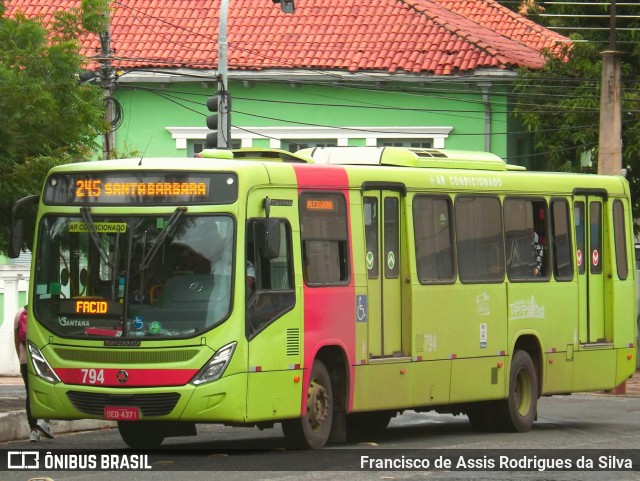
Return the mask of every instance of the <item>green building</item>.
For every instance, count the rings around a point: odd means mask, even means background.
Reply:
[[[490,151],[518,165],[530,165],[531,137],[512,117],[511,90],[518,67],[539,68],[544,64],[542,49],[552,50],[567,39],[534,23],[491,0],[454,1],[446,0],[389,0],[297,1],[294,14],[287,14],[269,0],[229,1],[227,22],[228,88],[232,97],[232,146],[277,147],[291,150],[311,146],[390,145]],[[83,40],[83,52],[90,60],[88,69],[112,65],[114,81],[104,93],[112,96],[114,132],[110,140],[119,154],[190,156],[202,149],[206,134],[206,100],[218,90],[218,56],[221,1],[217,0],[182,1],[146,0],[130,5],[126,2],[112,2],[109,21],[102,44],[94,35]],[[6,13],[49,16],[57,9],[78,7],[79,0],[58,1],[54,9],[47,0],[9,0]]]

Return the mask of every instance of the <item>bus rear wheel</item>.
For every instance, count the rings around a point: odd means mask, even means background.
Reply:
[[[306,412],[302,417],[283,421],[282,426],[288,445],[298,449],[316,449],[321,448],[328,442],[333,419],[333,396],[330,376],[324,364],[317,359],[313,364],[308,388],[306,404]]]
[[[497,417],[502,430],[510,432],[525,432],[531,429],[536,416],[538,393],[538,380],[534,364],[529,354],[523,350],[518,350],[514,355],[511,363],[509,389],[509,397],[500,403]]]
[[[132,421],[118,421],[118,430],[124,442],[130,447],[138,449],[149,449],[159,447],[164,440],[165,436],[163,429],[159,426],[154,425],[154,423],[144,423]]]

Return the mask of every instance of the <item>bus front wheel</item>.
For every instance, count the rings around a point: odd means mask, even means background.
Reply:
[[[283,421],[282,426],[288,445],[294,448],[311,449],[321,448],[328,442],[333,419],[333,395],[330,376],[324,364],[317,359],[313,364],[307,393],[306,406],[306,412],[302,417]]]
[[[534,364],[529,354],[523,350],[518,350],[514,355],[511,363],[509,389],[509,397],[501,403],[498,416],[500,424],[504,431],[515,432],[525,432],[531,429],[536,416],[538,393],[538,381]]]
[[[164,431],[153,423],[146,423],[131,421],[118,421],[118,430],[124,442],[130,447],[140,449],[158,448],[164,440],[165,436]]]

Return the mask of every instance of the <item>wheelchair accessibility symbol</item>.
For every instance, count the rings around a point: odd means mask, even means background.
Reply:
[[[356,295],[356,317],[357,322],[367,322],[367,295]]]

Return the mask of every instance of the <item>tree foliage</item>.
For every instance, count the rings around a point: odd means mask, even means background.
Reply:
[[[572,44],[563,46],[560,56],[557,52],[546,52],[547,62],[544,68],[536,71],[523,69],[520,73],[516,87],[517,99],[516,115],[534,135],[535,167],[540,170],[597,172],[602,52],[610,49],[610,17],[609,4],[594,0],[573,5],[569,2],[550,3],[528,0],[522,4],[531,20],[558,31],[573,40]],[[622,157],[622,166],[628,169],[627,177],[631,185],[635,219],[640,216],[640,19],[632,18],[636,13],[635,8],[618,5],[615,24],[616,46],[621,63]],[[584,165],[585,158],[594,161],[591,165]]]
[[[78,10],[57,12],[50,24],[44,25],[39,19],[28,19],[20,13],[8,18],[4,2],[0,0],[0,252],[6,252],[11,218],[11,206],[15,200],[29,194],[39,193],[46,172],[52,166],[91,158],[96,150],[96,139],[107,127],[103,117],[103,103],[101,90],[96,86],[78,83],[78,75],[87,61],[80,53],[78,37],[89,32],[97,33],[103,28],[106,3],[102,0],[85,0]]]

